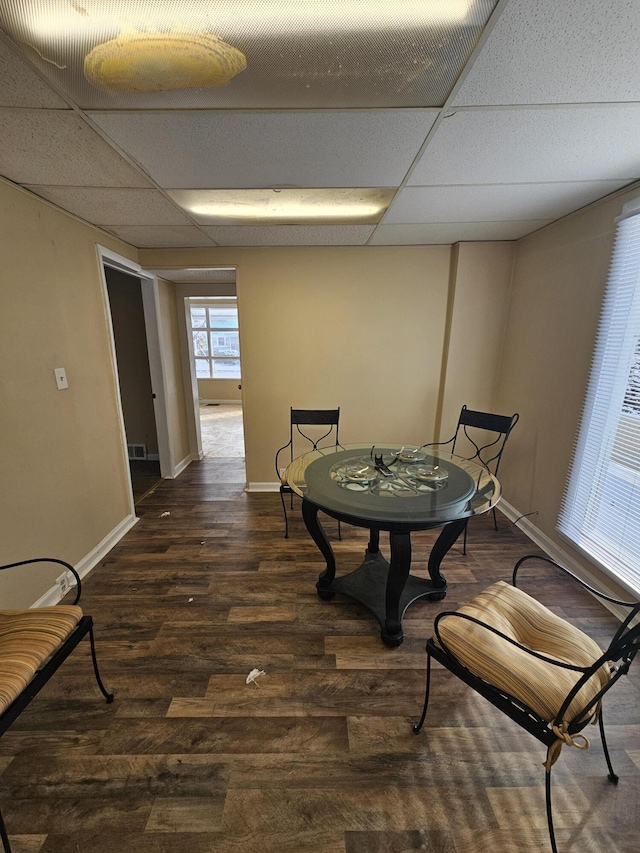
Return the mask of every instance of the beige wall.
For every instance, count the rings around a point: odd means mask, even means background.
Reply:
[[[237,267],[237,288],[243,373],[243,397],[247,474],[249,483],[275,483],[274,452],[287,439],[289,407],[341,407],[341,440],[422,442],[433,435],[442,357],[448,286],[450,247],[399,248],[238,249],[141,251],[140,260],[144,267],[231,265]]]
[[[210,401],[236,401],[240,402],[242,398],[241,383],[241,379],[198,379],[197,382],[199,399]]]
[[[127,465],[123,450],[106,315],[96,249],[97,243],[135,259],[134,249],[82,223],[0,179],[0,301],[0,445],[2,476],[0,495],[0,564],[43,555],[58,557],[75,564],[95,548],[130,512]],[[37,569],[0,574],[0,596],[3,607],[28,606],[46,592],[61,571]],[[65,367],[70,388],[58,392],[52,371],[57,367]]]
[[[404,249],[323,249],[291,250],[270,258],[268,266],[256,256],[238,265],[238,291],[242,357],[248,482],[274,481],[273,462],[274,450],[286,441],[290,407],[341,407],[341,441],[421,443],[433,435],[442,355],[450,252],[449,246]]]
[[[437,422],[448,309],[456,321],[455,339],[464,350],[459,360],[450,359],[446,377],[455,410],[467,399],[469,390],[468,366],[477,362],[487,369],[478,371],[483,389],[473,397],[479,405],[488,405],[496,387],[491,373],[499,358],[498,328],[504,321],[511,269],[512,247],[501,244],[484,252],[470,247],[462,251],[464,277],[457,298],[463,301],[472,296],[477,308],[469,312],[456,301],[455,288],[450,293],[451,251],[449,246],[388,248],[242,249],[140,251],[140,260],[144,267],[236,265],[243,375],[247,476],[249,483],[274,483],[273,459],[275,450],[287,439],[289,407],[341,407],[341,441],[422,443],[433,438]],[[472,327],[466,335],[463,324],[470,322]],[[490,300],[486,309],[478,300]]]
[[[461,243],[453,247],[449,318],[444,375],[441,389],[442,407],[440,438],[446,440],[453,436],[462,405],[466,404],[468,408],[494,412],[500,411],[497,402],[498,379],[502,355],[507,319],[510,290],[516,247],[515,242],[496,242],[492,243]],[[511,411],[499,413],[512,415]]]
[[[504,412],[520,411],[521,419],[510,440],[501,471],[506,497],[518,513],[538,512],[530,520],[546,536],[580,562],[586,563],[559,535],[555,528],[587,385],[599,317],[610,263],[616,218],[621,212],[623,204],[637,194],[637,190],[619,195],[577,213],[519,242],[497,400],[499,408]]]

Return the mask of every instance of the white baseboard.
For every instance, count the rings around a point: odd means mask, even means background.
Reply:
[[[268,492],[270,493],[279,492],[280,483],[274,482],[248,482],[246,488],[246,492]]]
[[[129,515],[114,528],[96,547],[77,563],[74,567],[81,578],[87,575],[109,552],[120,540],[139,520],[135,515]],[[54,585],[30,607],[35,608],[56,605],[61,599],[59,587]]]
[[[153,453],[155,454],[147,454],[146,460],[150,461],[159,461],[160,457],[158,453]]]
[[[588,584],[610,596],[620,598],[620,593],[613,585],[609,585],[601,576],[596,577],[585,565],[576,560],[532,523],[529,519],[524,517],[502,498],[497,507],[508,518],[533,542],[553,560],[579,577]],[[603,605],[622,621],[628,613],[625,609],[596,597]]]
[[[215,405],[242,405],[242,400],[238,399],[199,399],[199,404],[205,406],[210,404]]]
[[[193,460],[193,456],[190,454],[182,459],[178,464],[174,466],[173,472],[167,475],[167,479],[173,479],[177,478],[182,471],[184,471]]]

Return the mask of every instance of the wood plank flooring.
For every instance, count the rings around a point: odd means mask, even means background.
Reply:
[[[285,540],[279,495],[244,493],[242,460],[205,460],[191,465],[176,481],[165,481],[137,505],[140,521],[84,581],[83,606],[95,618],[97,650],[103,679],[117,699],[106,706],[93,680],[88,648],[80,647],[0,741],[0,801],[15,853],[357,853],[531,853],[549,850],[544,801],[544,747],[441,668],[434,671],[432,700],[425,728],[418,737],[410,731],[421,710],[424,686],[424,643],[436,612],[457,607],[495,579],[508,578],[516,558],[537,549],[501,515],[498,533],[488,517],[472,520],[466,558],[456,544],[442,566],[450,587],[446,601],[416,603],[406,615],[404,644],[396,650],[383,646],[375,620],[362,607],[346,600],[320,601],[313,587],[323,564],[301,521],[298,503],[292,514],[291,539]],[[554,804],[560,853],[631,853],[640,849],[640,667],[637,662],[605,708],[609,743],[620,785],[609,784],[597,728],[589,731],[592,746],[584,753],[566,747],[554,771]],[[543,573],[529,587],[556,610],[604,642],[618,624],[606,610],[565,582]],[[341,574],[360,564],[367,533],[344,525],[342,542],[335,539],[335,522],[327,521]],[[436,533],[416,534],[412,551],[417,572],[421,571]],[[253,667],[266,671],[250,685],[245,678]]]

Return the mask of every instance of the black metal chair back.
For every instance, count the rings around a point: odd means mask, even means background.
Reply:
[[[290,495],[291,507],[293,503],[293,491],[286,481],[286,477],[282,463],[284,457],[289,465],[299,453],[315,450],[322,446],[326,446],[325,441],[331,437],[331,444],[339,445],[339,426],[340,408],[332,409],[300,409],[292,407],[290,411],[290,434],[289,441],[276,451],[275,462],[276,473],[280,482],[280,493],[285,521],[285,539],[289,534],[288,517],[284,498],[285,494]],[[326,431],[320,430],[320,436],[311,430],[312,427],[329,427]],[[302,446],[297,438],[303,439]]]
[[[490,470],[493,474],[497,474],[503,451],[510,434],[519,419],[519,414],[515,413],[511,416],[501,415],[468,409],[466,405],[463,405],[460,414],[456,431],[452,439],[452,453],[454,453],[462,433],[474,448],[474,453],[466,458],[478,461]],[[494,433],[494,435],[484,442],[480,442],[477,431]]]
[[[508,416],[469,409],[463,404],[454,435],[446,441],[427,444],[423,447],[443,447],[450,446],[450,452],[455,454],[458,447],[458,453],[471,461],[476,461],[483,465],[493,474],[497,475],[504,448],[509,437],[519,418],[518,412]],[[473,448],[473,452],[470,456],[465,452],[460,453],[460,442],[466,438]],[[467,525],[465,525],[463,539],[463,554],[466,555],[467,533]],[[494,529],[498,530],[495,506],[493,512]]]

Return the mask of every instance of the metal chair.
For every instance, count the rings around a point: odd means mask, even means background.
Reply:
[[[280,482],[280,495],[282,503],[285,521],[285,539],[289,534],[288,519],[286,510],[285,495],[289,495],[291,509],[293,505],[293,491],[286,481],[286,470],[281,463],[281,454],[288,449],[289,453],[285,455],[288,465],[301,453],[318,449],[322,442],[330,436],[336,447],[339,447],[339,422],[340,408],[334,409],[290,409],[290,437],[288,442],[276,452],[275,465],[276,473]],[[318,437],[311,431],[313,427],[329,427],[329,429]],[[338,521],[338,529],[340,538],[340,525]]]
[[[476,460],[483,465],[492,473],[497,476],[500,463],[505,446],[510,434],[519,419],[519,413],[508,416],[472,410],[463,405],[459,417],[458,423],[453,437],[446,441],[427,444],[423,447],[444,447],[450,445],[450,452],[455,453],[460,441],[466,438],[473,448],[473,455],[459,454],[472,461]],[[463,554],[466,555],[467,532],[467,525],[465,525],[463,537]],[[494,529],[498,530],[496,510],[494,506],[493,511]]]
[[[114,701],[114,695],[105,688],[99,673],[95,647],[92,617],[83,614],[78,604],[81,594],[81,579],[73,566],[63,560],[48,558],[37,558],[24,560],[0,566],[0,571],[37,563],[47,563],[61,566],[73,575],[77,589],[73,605],[62,605],[24,610],[2,610],[0,638],[0,736],[8,729],[39,692],[84,637],[88,635],[94,672],[98,687],[108,705]],[[3,817],[0,811],[0,838],[5,853],[11,853],[11,846]]]
[[[412,729],[418,734],[424,723],[429,702],[431,657],[484,697],[499,710],[547,746],[546,769],[546,812],[552,852],[557,853],[551,802],[551,770],[564,744],[586,749],[590,742],[580,732],[590,723],[598,722],[610,781],[617,785],[618,778],[613,769],[605,737],[601,703],[603,697],[628,670],[640,646],[640,624],[629,627],[640,611],[640,603],[617,600],[593,588],[547,557],[528,555],[516,562],[511,585],[501,581],[495,583],[457,611],[442,612],[435,619],[433,636],[426,642],[427,672],[425,700],[421,719]],[[560,617],[516,586],[518,570],[525,562],[534,559],[549,564],[575,580],[595,596],[630,610],[605,651],[581,630]]]

